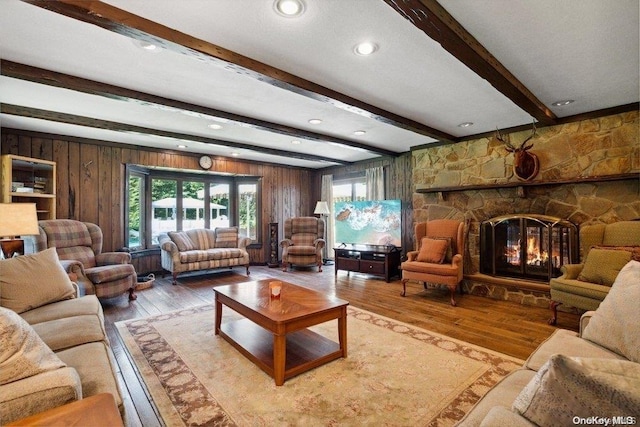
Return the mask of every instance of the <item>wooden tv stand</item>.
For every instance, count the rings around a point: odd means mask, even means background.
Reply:
[[[401,248],[395,246],[379,245],[356,245],[354,244],[344,245],[334,248],[335,260],[335,274],[337,275],[338,270],[343,270],[363,273],[384,276],[387,283],[390,282],[390,278],[394,276],[400,276]]]

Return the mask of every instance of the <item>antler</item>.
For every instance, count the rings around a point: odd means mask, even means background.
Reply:
[[[501,134],[498,128],[496,128],[496,136],[495,136],[497,140],[504,143],[507,148],[507,151],[512,152],[516,151],[516,149],[510,142],[510,141],[504,139]]]
[[[526,147],[525,148],[525,144],[532,138],[536,135],[536,129],[535,122],[536,121],[532,122],[532,127],[533,127],[531,135],[524,140],[520,146],[519,150],[527,150],[533,147],[533,144],[530,145]]]

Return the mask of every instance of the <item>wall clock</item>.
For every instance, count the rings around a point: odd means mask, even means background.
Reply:
[[[212,162],[213,164],[211,157],[204,155],[199,158],[199,165],[204,169],[210,169],[212,166]]]

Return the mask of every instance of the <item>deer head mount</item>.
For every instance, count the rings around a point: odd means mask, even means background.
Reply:
[[[533,143],[526,145],[526,143],[536,135],[536,130],[535,123],[533,123],[532,133],[516,148],[509,141],[507,137],[506,141],[497,129],[496,132],[496,139],[504,143],[508,152],[514,152],[513,172],[521,180],[528,181],[534,178],[539,173],[539,160],[537,156],[529,151],[533,146]]]

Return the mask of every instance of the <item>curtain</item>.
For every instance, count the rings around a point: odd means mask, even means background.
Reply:
[[[385,200],[384,183],[384,168],[382,167],[367,168],[365,172],[366,172],[366,194],[367,200]]]
[[[334,223],[334,219],[335,215],[334,211],[333,194],[333,179],[332,175],[322,175],[321,188],[321,200],[326,201],[329,207],[330,213],[326,219],[325,231],[326,233],[325,258],[328,259],[333,259],[334,253],[333,249],[335,240]]]

